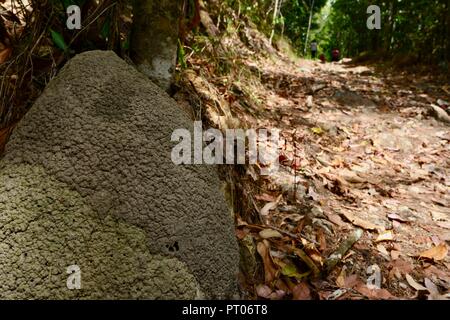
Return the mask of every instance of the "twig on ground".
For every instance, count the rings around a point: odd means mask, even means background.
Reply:
[[[336,251],[329,256],[325,262],[325,269],[327,273],[331,272],[334,268],[341,260],[345,255],[350,248],[361,238],[363,234],[363,230],[361,229],[355,229],[351,235],[346,239],[344,240]]]
[[[316,241],[306,236],[302,235],[297,235],[279,228],[273,226],[267,225],[248,225],[248,227],[253,228],[261,229],[262,230],[267,229],[271,229],[280,232],[280,233],[292,238],[296,240],[302,241],[303,239],[308,241],[316,245],[318,245],[320,244]]]

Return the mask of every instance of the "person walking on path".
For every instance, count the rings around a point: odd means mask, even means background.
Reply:
[[[314,41],[316,40],[312,41],[311,46],[311,53],[312,59],[315,59],[317,55],[318,46],[316,41]]]

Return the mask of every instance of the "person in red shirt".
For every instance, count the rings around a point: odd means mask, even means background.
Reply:
[[[336,48],[332,50],[332,61],[335,61],[336,62],[340,60],[340,51]]]
[[[326,58],[324,54],[322,53],[319,57],[319,58],[323,64],[324,63],[326,62]]]

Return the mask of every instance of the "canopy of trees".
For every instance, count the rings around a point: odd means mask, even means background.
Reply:
[[[449,4],[448,0],[414,0],[404,1],[398,0],[378,1],[377,5],[381,8],[382,30],[369,30],[365,24],[368,17],[367,10],[368,6],[376,3],[368,0],[337,0],[333,1],[331,14],[320,37],[329,46],[338,45],[346,55],[353,56],[360,54],[366,51],[383,53],[383,56],[407,55],[416,61],[427,62],[450,61],[450,20]]]
[[[450,21],[449,2],[445,0],[412,0],[408,1],[396,0],[375,1],[363,0],[262,0],[257,1],[243,0],[245,1],[227,0],[227,4],[245,14],[269,35],[273,27],[278,35],[286,35],[302,55],[309,47],[309,43],[313,38],[319,40],[321,49],[327,54],[334,47],[338,47],[345,56],[356,56],[367,52],[374,53],[381,57],[407,56],[415,62],[435,63],[450,60]],[[366,22],[370,15],[366,12],[368,7],[373,4],[380,6],[382,30],[368,30]],[[272,20],[276,4],[278,5],[276,18]],[[309,25],[309,19],[312,12],[313,18]]]

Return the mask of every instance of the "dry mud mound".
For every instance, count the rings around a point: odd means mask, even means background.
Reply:
[[[192,130],[193,125],[172,100],[156,86],[111,52],[93,51],[74,57],[50,84],[16,129],[0,163],[0,298],[147,298],[154,299],[230,298],[235,294],[238,254],[231,216],[220,191],[220,184],[215,168],[211,166],[175,166],[170,159],[174,143],[170,141],[172,132],[180,127]],[[67,289],[67,266],[78,265],[81,272],[81,290]]]

